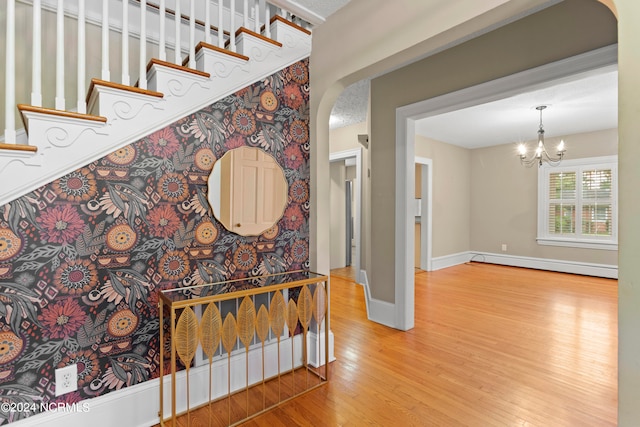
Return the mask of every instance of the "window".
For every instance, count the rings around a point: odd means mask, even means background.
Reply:
[[[538,244],[549,245],[617,250],[617,156],[609,156],[572,160],[565,160],[557,167],[546,165],[540,166],[538,174]]]

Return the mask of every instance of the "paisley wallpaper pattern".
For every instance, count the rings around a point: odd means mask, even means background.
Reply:
[[[301,61],[76,171],[0,207],[0,401],[29,403],[76,402],[146,381],[159,375],[159,354],[157,308],[159,289],[308,268],[309,242],[309,121],[308,60]],[[243,237],[226,231],[212,214],[207,201],[207,179],[214,162],[228,150],[241,146],[259,147],[272,155],[284,169],[289,188],[288,204],[281,220],[259,237]],[[78,363],[79,391],[55,398],[55,368]],[[32,414],[28,413],[0,413],[0,425]]]

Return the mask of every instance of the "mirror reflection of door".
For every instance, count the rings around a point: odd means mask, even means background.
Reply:
[[[209,184],[209,198],[214,199],[211,203],[217,218],[228,230],[243,235],[259,235],[274,225],[281,218],[287,199],[287,183],[282,170],[273,157],[262,150],[250,147],[240,147],[226,153],[214,166]]]

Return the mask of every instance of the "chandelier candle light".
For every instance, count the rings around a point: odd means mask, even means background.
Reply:
[[[540,105],[535,108],[540,112],[540,120],[538,132],[538,144],[533,154],[530,158],[527,158],[527,146],[523,143],[519,144],[518,149],[521,164],[530,167],[537,163],[539,167],[542,166],[543,162],[546,162],[553,166],[558,166],[564,156],[566,150],[565,145],[563,140],[561,140],[558,146],[556,155],[550,155],[547,151],[544,142],[544,130],[542,120],[542,111],[548,107],[545,105]]]

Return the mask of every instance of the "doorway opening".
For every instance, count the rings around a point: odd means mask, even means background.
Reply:
[[[414,268],[413,258],[408,259],[415,249],[414,244],[414,214],[415,196],[414,192],[415,172],[415,129],[417,120],[436,115],[513,96],[589,73],[595,73],[617,64],[617,46],[613,45],[596,50],[461,90],[398,108],[396,112],[396,132],[395,169],[396,173],[395,198],[396,237],[395,252],[395,309],[396,327],[401,330],[408,330],[414,327],[414,301],[415,297]]]
[[[415,268],[426,271],[432,271],[432,170],[433,168],[432,159],[421,157],[415,157],[416,175],[416,194],[415,208],[416,212],[415,219]]]
[[[331,177],[331,269],[348,267],[353,273],[352,279],[357,283],[361,283],[361,246],[362,202],[362,152],[360,148],[331,153],[330,157]]]

